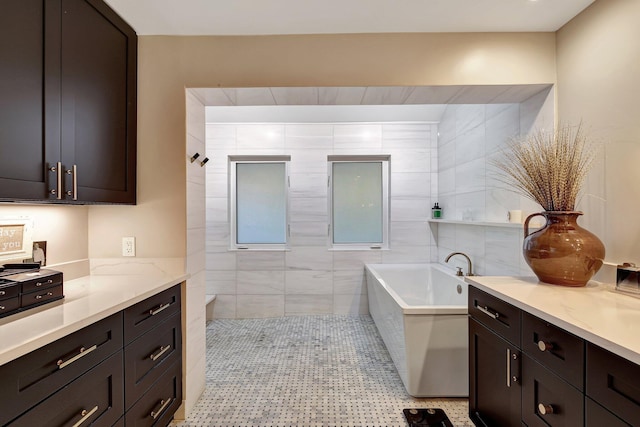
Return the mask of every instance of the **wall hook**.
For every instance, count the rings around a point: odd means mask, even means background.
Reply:
[[[193,163],[200,155],[197,151],[190,159],[190,162]]]
[[[204,167],[207,162],[210,160],[208,159],[210,158],[206,157],[200,162],[200,166],[203,167]]]

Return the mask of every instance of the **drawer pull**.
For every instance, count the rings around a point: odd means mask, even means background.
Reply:
[[[498,312],[494,312],[496,313],[490,311],[487,306],[484,307],[480,306],[476,306],[479,310],[488,316],[494,319],[498,319],[499,318],[499,314]]]
[[[96,412],[98,411],[98,406],[95,406],[94,408],[89,411],[85,410],[84,409],[81,413],[81,417],[83,417],[71,427],[78,427],[82,424]]]
[[[162,304],[162,303],[155,309],[151,309],[148,313],[152,316],[157,314],[161,312],[167,308],[172,304],[170,303],[166,304]]]
[[[171,345],[169,345],[165,347],[161,346],[157,353],[153,353],[149,356],[152,361],[155,361],[165,353],[169,350],[171,349]]]
[[[3,296],[7,293],[5,291],[0,291],[0,296]]]
[[[553,406],[548,404],[546,405],[542,403],[539,403],[538,406],[538,412],[542,415],[552,414],[554,413],[554,409]]]
[[[539,340],[537,344],[539,350],[543,352],[552,350],[554,347],[552,343],[546,342],[542,340]]]
[[[97,345],[93,345],[93,346],[87,349],[83,347],[80,348],[79,353],[69,359],[65,361],[61,359],[57,361],[57,364],[60,370],[67,366],[85,356],[91,352],[97,349]]]
[[[39,287],[45,284],[52,284],[54,280],[50,279],[45,282],[46,283],[40,282],[38,282],[34,285],[37,287]]]
[[[511,387],[511,354],[510,349],[506,348],[506,385],[507,387]]]
[[[4,306],[0,306],[0,310],[5,310],[6,307]]]
[[[169,398],[168,399],[160,401],[160,408],[156,411],[152,410],[150,414],[151,417],[155,420],[166,408],[171,402],[172,400],[173,399]]]
[[[54,294],[51,292],[47,292],[46,294],[36,295],[35,298],[37,300],[39,300],[46,296],[51,296]]]

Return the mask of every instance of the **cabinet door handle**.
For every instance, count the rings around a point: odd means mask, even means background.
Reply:
[[[43,283],[44,282],[38,282],[34,285],[37,287],[39,287],[43,285],[44,284],[52,284],[54,280],[50,279],[48,280],[47,281]]]
[[[151,411],[150,416],[155,420],[166,408],[171,402],[172,400],[173,399],[169,398],[168,399],[160,401],[160,407],[157,411],[153,410]]]
[[[511,368],[511,360],[517,360],[518,356],[517,352],[511,352],[509,348],[506,348],[506,383],[507,387],[511,387],[511,383],[517,383],[518,379],[517,375],[512,375]]]
[[[165,353],[171,349],[171,345],[166,345],[168,346],[161,346],[157,353],[153,353],[149,356],[152,361],[155,361]]]
[[[97,411],[99,407],[97,405],[89,411],[85,410],[84,409],[81,413],[81,417],[83,417],[71,427],[78,427],[81,425]]]
[[[507,387],[511,387],[511,353],[509,348],[507,348],[506,351],[506,385]]]
[[[170,303],[166,304],[162,304],[162,303],[155,309],[151,309],[148,313],[152,316],[157,314],[161,312],[167,308],[172,304]]]
[[[500,313],[496,312],[495,313],[490,311],[487,306],[484,307],[477,305],[475,307],[488,316],[494,319],[498,319],[500,315],[498,314]]]
[[[543,352],[552,350],[554,347],[552,343],[543,341],[544,340],[541,340],[537,343],[539,350]]]
[[[72,190],[67,191],[66,193],[67,195],[72,197],[72,200],[77,200],[77,165],[73,164],[72,169],[66,171],[67,174],[72,176]]]
[[[80,348],[79,353],[69,359],[65,361],[61,359],[57,361],[57,364],[60,370],[67,366],[71,364],[90,353],[95,350],[97,349],[97,345],[93,345],[93,346],[87,349],[83,347]]]
[[[51,292],[47,292],[46,294],[36,295],[35,298],[37,300],[39,300],[46,296],[51,296],[54,294]]]
[[[62,194],[61,190],[62,186],[62,164],[59,160],[55,166],[51,166],[49,169],[50,172],[56,172],[56,188],[50,189],[50,194],[55,195],[58,200],[62,200]]]
[[[539,403],[538,406],[538,412],[542,415],[552,414],[554,413],[554,409],[552,405],[548,404]]]

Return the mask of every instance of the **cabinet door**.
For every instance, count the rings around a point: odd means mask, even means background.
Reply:
[[[57,114],[59,99],[56,89],[59,85],[57,45],[59,41],[59,20],[55,19],[56,0],[7,0],[2,2],[0,18],[0,200],[28,199],[39,200],[57,197],[49,193],[49,186],[56,183],[55,172],[48,172],[48,168],[55,165],[59,158],[59,118]]]
[[[136,156],[136,73],[137,39],[134,31],[106,5],[100,0],[62,0],[61,57],[61,126],[62,162],[65,168],[65,185],[66,199],[92,202],[135,203],[136,178],[135,174]]]
[[[470,418],[478,425],[508,427],[521,425],[521,390],[519,377],[520,373],[520,353],[518,349],[473,319],[469,318],[469,363],[470,373],[469,406]]]

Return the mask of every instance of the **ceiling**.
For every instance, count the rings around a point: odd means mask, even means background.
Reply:
[[[596,0],[104,0],[133,27],[139,35],[260,35],[293,34],[371,33],[418,32],[554,32]]]

